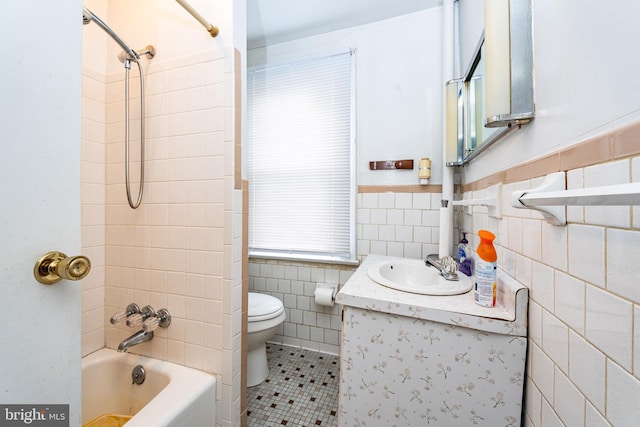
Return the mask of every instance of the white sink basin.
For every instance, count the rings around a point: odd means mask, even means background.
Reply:
[[[406,292],[428,295],[453,295],[465,293],[472,289],[473,283],[471,279],[465,275],[458,273],[459,281],[448,281],[443,278],[435,267],[426,266],[424,261],[415,259],[398,259],[396,260],[389,260],[374,264],[367,271],[369,278],[377,283],[387,287]]]

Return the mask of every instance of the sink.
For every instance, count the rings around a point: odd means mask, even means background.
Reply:
[[[401,291],[426,295],[455,295],[465,293],[472,289],[473,284],[472,279],[463,274],[459,274],[459,281],[448,281],[443,278],[435,267],[427,266],[424,261],[415,259],[408,259],[387,260],[372,265],[367,271],[369,278],[378,284]]]

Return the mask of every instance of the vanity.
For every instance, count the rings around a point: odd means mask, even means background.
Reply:
[[[528,289],[505,273],[498,272],[497,307],[487,308],[475,304],[472,291],[454,295],[426,295],[403,291],[384,286],[370,278],[379,266],[391,262],[402,262],[403,258],[369,255],[336,296],[336,302],[343,305],[343,315],[340,371],[339,426],[422,426],[427,425],[451,427],[476,425],[487,426],[521,426],[521,417],[527,343],[527,319]]]

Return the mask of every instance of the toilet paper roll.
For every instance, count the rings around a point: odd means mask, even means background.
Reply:
[[[314,294],[316,304],[324,306],[333,306],[334,304],[335,290],[332,288],[316,288]]]

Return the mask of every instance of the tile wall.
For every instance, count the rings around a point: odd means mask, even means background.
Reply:
[[[586,425],[590,426],[635,425],[640,415],[637,400],[640,390],[640,295],[637,284],[640,269],[636,260],[640,254],[640,209],[636,207],[567,207],[568,225],[559,227],[546,223],[538,213],[530,210],[518,210],[510,207],[511,191],[536,187],[544,178],[530,178],[510,182],[503,187],[503,218],[499,220],[488,217],[482,207],[469,214],[461,214],[463,226],[468,230],[486,228],[497,233],[498,263],[506,272],[530,288],[529,321],[529,347],[525,405],[527,426]],[[571,147],[557,157],[567,156],[585,166],[567,170],[567,189],[640,182],[640,157],[624,157],[616,147],[620,148],[619,140],[614,135]],[[625,145],[628,153],[640,153],[640,138]],[[478,239],[474,234],[470,240],[470,247],[477,247]],[[595,143],[598,147],[596,158],[593,150],[587,150]],[[481,198],[483,189],[474,194]]]
[[[241,412],[242,290],[247,288],[248,279],[243,280],[243,211],[242,188],[238,189],[234,156],[239,151],[235,142],[240,110],[234,104],[239,83],[237,53],[227,49],[172,61],[155,61],[145,66],[146,112],[146,181],[143,204],[135,211],[127,206],[124,182],[124,73],[105,76],[85,70],[83,93],[82,214],[83,251],[93,260],[93,272],[83,283],[83,355],[105,346],[114,348],[133,331],[124,326],[113,327],[109,323],[110,316],[132,302],[170,310],[173,317],[170,328],[157,330],[152,341],[135,347],[129,351],[218,374],[218,425],[239,425]],[[139,168],[139,79],[131,78],[132,194],[137,197]]]
[[[146,166],[148,173],[143,203],[136,211],[127,206],[124,182],[124,83],[122,74],[107,76],[106,214],[106,319],[133,301],[141,305],[151,304],[154,308],[167,307],[172,313],[173,319],[170,328],[158,331],[152,341],[133,350],[162,359],[213,372],[220,372],[222,365],[223,285],[224,276],[223,263],[225,213],[224,122],[225,57],[211,55],[206,61],[199,57],[168,63],[154,63],[146,69],[147,113],[147,152]],[[106,327],[106,346],[114,347],[131,332],[127,327]],[[140,120],[133,120],[132,125],[132,158],[139,149],[139,139],[136,130]],[[137,179],[139,164],[131,163],[132,191],[134,199],[138,190]],[[131,112],[137,115],[138,98],[132,103]],[[137,89],[131,88],[131,95],[137,94]]]
[[[359,258],[363,259],[369,254],[383,255],[421,259],[425,259],[427,255],[438,252],[439,232],[439,211],[441,203],[441,193],[417,192],[412,193],[398,192],[386,192],[382,193],[360,192],[357,199],[357,253]]]
[[[341,320],[340,306],[328,307],[316,305],[313,296],[316,283],[336,283],[343,286],[355,270],[356,266],[348,266],[269,260],[251,259],[249,267],[249,287],[251,291],[265,293],[278,297],[284,304],[287,318],[272,342],[311,349],[333,354],[339,354]],[[366,189],[357,195],[357,254],[360,261],[370,254],[374,254],[423,259],[429,254],[438,252],[440,193],[416,192],[370,192]]]
[[[106,137],[105,126],[105,117],[106,85],[104,76],[89,69],[83,69],[83,76],[81,179],[81,225],[82,253],[92,261],[92,273],[82,281],[82,356],[104,347],[104,307],[105,247],[105,141]]]

